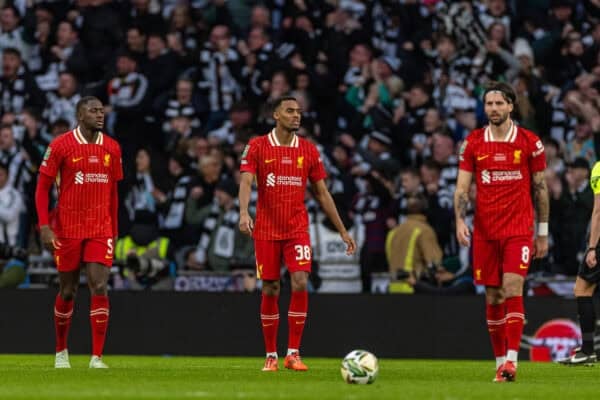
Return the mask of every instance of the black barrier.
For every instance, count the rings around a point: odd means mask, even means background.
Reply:
[[[308,316],[302,348],[304,356],[340,357],[354,348],[366,348],[381,357],[491,359],[492,355],[486,328],[484,300],[482,296],[460,297],[436,297],[409,295],[324,295],[310,295]],[[109,354],[144,354],[260,356],[264,354],[259,317],[260,294],[148,292],[110,292],[110,320],[105,352]],[[3,290],[0,294],[0,353],[52,353],[54,348],[53,308],[55,291]],[[539,298],[526,298],[527,323],[524,332],[530,336],[545,322],[553,318],[577,318],[575,301],[556,298],[543,297]],[[89,299],[85,290],[81,290],[77,298],[69,342],[70,352],[86,354],[90,352]],[[283,295],[280,302],[281,318],[278,351],[283,352],[287,343],[287,317],[288,297]]]

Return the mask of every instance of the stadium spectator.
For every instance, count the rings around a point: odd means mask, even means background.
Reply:
[[[60,119],[68,121],[70,129],[76,125],[76,118],[75,107],[77,103],[81,98],[78,88],[79,84],[74,74],[67,72],[61,72],[58,76],[58,86],[56,92],[52,91],[47,92],[47,99],[46,106],[43,111],[43,117],[46,123],[50,125]]]
[[[577,273],[580,255],[585,245],[585,237],[593,206],[593,193],[588,184],[590,172],[588,161],[582,158],[577,158],[573,163],[569,163],[564,178],[564,183],[560,184],[559,193],[553,193],[553,199],[551,204],[552,220],[556,225],[554,232],[555,251],[554,256],[555,265],[553,271],[573,276]]]
[[[8,113],[6,112],[18,113],[22,112],[25,107],[32,107],[40,110],[45,106],[44,96],[34,79],[23,64],[20,51],[14,48],[4,48],[2,55],[2,74],[0,80],[0,113]]]
[[[137,151],[135,160],[136,168],[135,175],[127,176],[124,185],[124,197],[123,204],[127,212],[129,226],[137,223],[142,219],[151,223],[157,225],[159,220],[159,210],[160,202],[167,198],[163,191],[164,186],[157,174],[157,159],[153,160],[149,149],[142,148]],[[123,231],[129,232],[129,227]]]
[[[77,31],[74,25],[68,21],[63,21],[59,23],[56,33],[56,44],[49,48],[49,57],[45,62],[43,74],[37,78],[40,85],[44,90],[55,90],[57,87],[58,74],[67,71],[79,77],[83,81],[87,81],[88,75],[88,63],[85,49],[79,39]]]
[[[238,193],[237,184],[232,178],[218,181],[214,191],[214,201],[197,212],[202,220],[200,238],[195,250],[194,258],[198,268],[216,271],[231,271],[237,269],[251,269],[255,268],[254,255],[254,248],[251,238],[242,234],[236,229],[239,222],[239,206],[236,198]]]
[[[4,4],[0,11],[0,59],[1,59],[4,51],[9,48],[16,49],[21,54],[28,58],[28,54],[31,42],[33,41],[32,36],[31,27],[22,23],[21,16],[17,8],[13,5],[9,3],[8,4]]]
[[[437,268],[441,263],[443,254],[434,230],[426,221],[425,211],[427,206],[427,199],[420,193],[414,192],[406,195],[406,215],[404,221],[388,233],[386,239],[386,256],[392,281],[389,289],[390,293],[413,293],[412,287],[416,281],[421,279],[423,275],[427,274],[429,269]],[[412,285],[398,280],[411,280]]]
[[[18,238],[20,223],[19,216],[23,210],[24,212],[25,204],[20,193],[10,185],[9,176],[9,165],[0,161],[0,244],[11,246],[16,246]]]
[[[226,117],[227,112],[235,102],[239,100],[241,96],[240,84],[242,80],[241,75],[242,64],[240,55],[232,45],[230,30],[226,25],[216,25],[211,31],[209,40],[200,52],[198,86],[202,94],[208,98],[210,112],[205,129],[208,131],[220,126]]]
[[[134,56],[126,51],[118,55],[116,62],[116,74],[108,83],[107,91],[109,105],[107,119],[107,131],[119,140],[123,149],[123,153],[127,164],[128,157],[132,157],[136,148],[144,144],[148,137],[139,134],[138,130],[144,114],[149,86],[147,78],[142,73],[138,72],[138,66]]]

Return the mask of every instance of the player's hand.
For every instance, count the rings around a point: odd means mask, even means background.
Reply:
[[[241,232],[250,236],[252,235],[252,232],[254,228],[254,224],[252,219],[248,213],[242,213],[241,215],[240,213],[239,227]]]
[[[544,258],[547,255],[548,251],[548,236],[539,236],[535,238],[534,247],[534,259],[540,259]]]
[[[470,245],[470,241],[471,233],[468,226],[466,224],[463,219],[458,219],[456,222],[456,234],[459,244],[463,246],[467,247]]]
[[[346,255],[351,255],[355,253],[356,249],[356,244],[353,238],[346,232],[342,234],[341,233],[341,237],[344,242],[347,246]]]
[[[40,227],[40,233],[41,241],[44,247],[49,251],[53,252],[61,247],[61,243],[57,239],[53,232],[48,225],[43,225],[45,226]]]
[[[596,250],[588,250],[586,256],[585,261],[586,263],[589,268],[595,268],[597,263],[596,252]]]

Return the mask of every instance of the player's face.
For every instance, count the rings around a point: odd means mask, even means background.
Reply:
[[[273,116],[279,126],[286,130],[292,131],[296,131],[300,128],[301,114],[301,110],[297,102],[293,100],[287,100],[282,102],[278,108],[275,111]]]
[[[487,116],[490,123],[497,126],[503,124],[508,118],[513,109],[513,105],[507,101],[501,93],[489,92],[485,97],[484,110]]]
[[[86,128],[93,131],[97,131],[102,129],[104,125],[104,108],[101,102],[96,100],[92,100],[85,104],[81,109],[79,117],[79,123]]]

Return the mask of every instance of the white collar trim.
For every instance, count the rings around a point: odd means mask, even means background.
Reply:
[[[269,142],[272,146],[289,147],[292,147],[297,148],[299,144],[298,136],[294,134],[293,138],[289,146],[282,146],[277,137],[275,133],[275,128],[273,128],[271,132],[268,134],[268,138]]]
[[[88,142],[82,134],[78,125],[73,131],[73,134],[76,141],[80,144],[89,144]],[[99,132],[97,136],[96,140],[94,144],[102,145],[103,143],[103,136],[102,132]]]
[[[484,133],[484,142],[507,142],[514,143],[517,137],[517,127],[515,123],[511,120],[511,125],[504,139],[505,140],[495,140],[489,125],[485,128]]]

